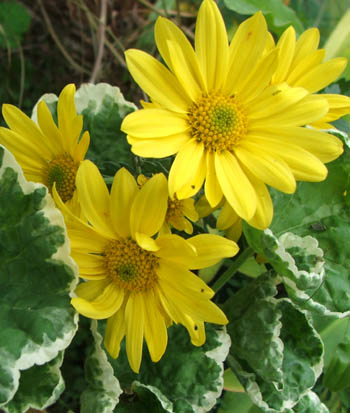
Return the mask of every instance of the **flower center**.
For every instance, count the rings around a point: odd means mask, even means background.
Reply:
[[[234,147],[247,132],[247,118],[244,109],[235,97],[229,97],[218,94],[210,94],[201,98],[198,102],[193,104],[189,110],[188,117],[191,128],[191,135],[199,142],[203,142],[205,149],[211,152],[233,151]]]
[[[118,286],[118,287],[131,292],[138,292],[147,290],[153,287],[158,278],[156,272],[158,265],[158,258],[150,252],[140,248],[134,240],[124,238],[119,240],[112,240],[107,246],[104,252],[106,269],[108,274]]]
[[[182,200],[178,200],[175,193],[174,198],[175,199],[168,199],[168,208],[166,214],[166,221],[169,222],[174,219],[183,217],[183,202]]]
[[[78,164],[74,162],[73,158],[67,154],[57,156],[52,160],[48,163],[46,174],[45,185],[49,188],[50,192],[54,183],[56,183],[56,187],[57,191],[61,198],[63,202],[65,202],[72,198],[75,188],[75,180],[78,167]]]

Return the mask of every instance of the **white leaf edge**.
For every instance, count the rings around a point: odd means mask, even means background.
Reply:
[[[0,180],[7,168],[13,169],[18,175],[18,182],[24,194],[32,193],[36,188],[45,188],[46,192],[41,211],[48,220],[51,225],[58,225],[64,229],[65,241],[50,258],[62,262],[71,268],[75,277],[70,286],[69,296],[72,297],[76,286],[78,282],[78,268],[75,262],[70,256],[70,245],[63,217],[61,213],[55,206],[54,201],[44,185],[37,183],[27,181],[20,166],[13,155],[2,145],[0,146],[4,151],[2,163],[0,167]],[[34,365],[41,365],[52,360],[57,356],[59,352],[67,348],[71,342],[78,328],[78,313],[75,313],[73,321],[76,327],[53,342],[44,336],[44,343],[40,346],[34,343],[31,343],[22,349],[22,354],[10,368],[14,382],[13,391],[7,401],[0,405],[0,407],[8,402],[12,399],[18,388],[19,384],[20,370],[28,369]]]
[[[88,107],[90,101],[93,101],[97,105],[94,109],[94,113],[98,113],[101,109],[103,104],[103,100],[107,94],[112,97],[114,101],[118,106],[119,110],[119,115],[123,118],[130,109],[134,111],[138,109],[135,104],[126,100],[118,87],[110,85],[104,82],[96,84],[86,83],[82,84],[75,94],[75,102],[77,113],[80,114]],[[58,96],[51,93],[46,93],[39,98],[33,109],[31,119],[37,123],[37,104],[43,100],[49,105],[58,101]]]
[[[224,372],[224,362],[228,356],[229,350],[231,346],[231,339],[229,335],[226,331],[225,326],[221,329],[216,331],[217,335],[216,339],[221,343],[215,348],[203,354],[212,359],[216,362],[220,369],[220,374],[216,382],[217,387],[216,391],[210,391],[204,394],[202,402],[204,406],[191,405],[195,413],[204,413],[210,411],[215,405],[217,400],[221,395],[224,385],[224,380],[223,376]]]
[[[97,320],[92,320],[90,328],[94,339],[94,348],[92,353],[88,356],[89,358],[94,357],[98,362],[100,367],[103,372],[103,376],[96,376],[96,377],[102,385],[103,397],[99,399],[102,402],[100,408],[99,413],[112,413],[119,402],[119,397],[123,392],[117,378],[115,377],[113,368],[109,362],[106,353],[102,347],[102,343],[103,339],[101,335],[98,331],[98,325]],[[81,399],[81,413],[86,411],[90,412],[91,411],[84,403],[84,393],[88,394],[88,387],[83,393]]]
[[[277,239],[269,228],[263,232],[268,235],[274,238],[275,242],[277,243],[277,247],[274,251],[282,260],[288,264],[288,270],[292,272],[293,276],[297,279],[304,277],[308,277],[313,280],[313,284],[315,285],[315,293],[320,288],[326,276],[324,265],[325,263],[323,250],[319,246],[317,239],[309,235],[301,237],[291,232],[287,232],[285,233]],[[342,313],[329,310],[326,306],[313,300],[311,296],[299,289],[293,280],[285,276],[281,276],[284,283],[294,291],[296,297],[305,303],[305,309],[311,310],[325,316],[330,316],[340,318],[350,317],[350,310]],[[294,257],[285,250],[292,247],[298,247],[305,250],[307,254],[314,255],[319,258],[311,273],[297,268]]]
[[[58,377],[58,381],[56,385],[53,389],[51,396],[42,404],[38,404],[34,402],[29,402],[25,405],[20,406],[23,408],[21,412],[18,412],[16,408],[12,408],[11,404],[8,406],[3,406],[2,408],[5,413],[18,413],[27,412],[27,410],[31,408],[39,410],[42,410],[48,407],[57,401],[60,396],[63,392],[65,388],[65,384],[61,373],[60,368],[63,362],[63,352],[61,352],[60,357],[57,357],[56,363],[50,367],[50,371]]]
[[[161,390],[154,386],[144,384],[138,381],[134,381],[132,384],[131,388],[133,389],[136,387],[141,387],[145,388],[149,390],[156,396],[162,407],[167,413],[174,413],[173,407],[173,403],[161,392]]]

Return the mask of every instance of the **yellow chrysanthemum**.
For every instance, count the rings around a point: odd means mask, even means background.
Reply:
[[[239,250],[235,243],[218,236],[206,234],[194,236],[186,240],[174,234],[161,235],[153,239],[163,225],[168,205],[168,185],[164,174],[156,174],[140,188],[129,172],[122,167],[115,176],[110,194],[96,166],[89,161],[83,161],[78,171],[76,181],[78,195],[83,215],[89,224],[73,216],[61,202],[61,209],[71,217],[67,222],[73,257],[78,264],[81,277],[88,280],[77,287],[77,297],[72,299],[72,305],[84,316],[95,319],[108,319],[105,338],[105,347],[115,359],[119,354],[121,341],[126,335],[126,350],[131,368],[138,373],[141,361],[143,342],[145,338],[152,360],[157,362],[162,356],[167,346],[167,327],[173,322],[182,324],[188,329],[193,345],[202,345],[205,340],[204,321],[225,325],[227,321],[224,313],[209,299],[215,294],[201,279],[189,270],[202,268],[212,265],[224,257],[232,257]]]
[[[229,46],[224,23],[214,0],[204,0],[198,14],[195,36],[195,51],[181,31],[172,22],[160,17],[155,24],[155,38],[159,51],[168,67],[142,51],[130,50],[126,52],[127,65],[133,77],[152,100],[145,108],[128,115],[123,121],[122,130],[128,134],[128,140],[134,153],[143,157],[162,157],[176,154],[169,176],[169,190],[181,199],[190,197],[197,193],[205,180],[205,194],[211,206],[216,207],[224,196],[229,204],[238,215],[258,228],[265,228],[270,224],[273,213],[272,202],[265,183],[287,193],[293,193],[296,188],[296,180],[317,181],[325,179],[327,170],[323,163],[333,160],[342,153],[342,142],[336,138],[320,131],[305,128],[304,126],[317,121],[328,112],[328,100],[320,95],[310,95],[309,91],[300,87],[291,87],[286,84],[270,85],[277,66],[278,50],[265,51],[269,37],[265,20],[259,12],[240,25]]]
[[[347,59],[343,57],[335,58],[324,62],[326,51],[318,48],[320,37],[318,28],[311,28],[303,32],[297,40],[295,31],[293,27],[289,27],[284,32],[276,45],[279,57],[277,69],[272,78],[272,84],[278,84],[284,82],[293,87],[303,87],[311,93],[317,92],[321,90],[337,79],[344,70],[347,64]],[[339,94],[322,94],[322,97],[327,99],[329,106],[328,113],[323,117],[317,121],[313,122],[313,126],[325,129],[334,127],[328,123],[333,121],[346,114],[350,114],[350,98]],[[270,47],[274,44],[272,40]]]
[[[88,148],[90,140],[89,133],[85,132],[80,139],[83,125],[82,116],[77,114],[74,100],[75,88],[74,84],[69,84],[62,91],[59,97],[57,107],[58,126],[57,127],[45,102],[41,101],[37,107],[38,125],[16,107],[8,104],[4,104],[2,110],[4,118],[9,128],[0,127],[0,143],[7,147],[13,154],[21,166],[25,176],[28,180],[45,184],[51,192],[54,182],[56,185],[57,191],[63,201],[72,203],[75,190],[75,178],[80,163],[84,158]]]

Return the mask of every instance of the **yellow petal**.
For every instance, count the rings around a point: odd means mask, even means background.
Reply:
[[[121,126],[121,130],[126,133],[137,138],[149,138],[153,139],[159,137],[164,137],[186,132],[190,127],[186,117],[171,111],[162,109],[142,109],[131,113],[125,117]]]
[[[291,26],[284,31],[277,44],[277,48],[279,52],[278,66],[276,71],[272,79],[272,84],[277,84],[285,81],[290,69],[291,64],[293,59],[296,41],[296,36],[295,29]]]
[[[109,278],[105,278],[105,279],[93,281],[83,282],[80,283],[75,290],[75,294],[79,297],[84,299],[88,301],[92,301],[96,299],[97,297],[103,293],[103,291],[111,281]]]
[[[343,145],[341,140],[334,136],[317,130],[312,128],[296,127],[291,126],[282,128],[277,126],[267,128],[261,131],[254,131],[254,137],[249,138],[252,139],[263,148],[266,141],[270,142],[270,144],[283,147],[284,143],[299,146],[319,158],[322,162],[326,163],[335,159],[341,155],[343,151]]]
[[[45,136],[44,138],[45,144],[49,146],[52,154],[58,154],[62,153],[63,149],[62,135],[57,127],[55,122],[50,111],[47,106],[46,101],[42,101],[38,103],[37,109],[37,113],[38,123],[42,132]]]
[[[171,167],[169,174],[169,192],[172,196],[175,192],[180,200],[191,197],[199,191],[203,183],[206,171],[206,166],[204,152],[204,147],[202,143],[198,143],[195,139],[191,139],[184,145],[178,153]]]
[[[103,319],[107,318],[111,316],[117,312],[121,305],[123,301],[124,295],[124,291],[115,286],[113,282],[111,282],[104,288],[103,292],[92,301],[88,301],[82,298],[72,298],[71,303],[76,310],[81,314],[89,318],[96,319]]]
[[[89,147],[90,141],[90,136],[88,131],[86,131],[82,136],[78,144],[74,149],[73,158],[78,162],[82,161],[84,159]]]
[[[204,0],[198,12],[195,34],[195,49],[204,78],[206,82],[208,92],[220,89],[225,81],[227,71],[228,51],[228,40],[225,25],[219,10],[217,6],[213,0]]]
[[[283,192],[290,193],[294,193],[296,188],[296,183],[293,175],[287,165],[277,157],[270,156],[265,150],[264,145],[258,145],[247,140],[235,149],[235,154],[237,157],[246,168],[251,171],[253,175],[261,181]]]
[[[137,232],[135,234],[135,239],[137,243],[141,248],[145,250],[154,252],[159,250],[160,248],[158,244],[154,239],[147,235]]]
[[[190,317],[186,315],[184,315],[181,319],[181,323],[185,326],[187,330],[190,335],[191,341],[192,344],[196,346],[201,346],[205,343],[206,337],[204,323],[201,321],[195,321]]]
[[[146,182],[136,195],[132,204],[130,212],[130,228],[133,239],[136,232],[138,232],[150,236],[152,236],[159,231],[164,222],[168,205],[168,191],[167,180],[163,174],[156,174]]]
[[[194,199],[190,198],[186,199],[185,198],[182,202],[182,208],[184,215],[192,221],[195,222],[199,219],[199,216],[195,208],[194,203]]]
[[[318,47],[320,38],[320,34],[318,28],[310,28],[303,32],[298,39],[296,44],[294,57],[293,64],[294,67],[299,64],[299,62],[315,51]]]
[[[281,125],[281,129],[288,126],[303,126],[317,121],[323,117],[328,111],[328,104],[327,99],[323,98],[322,95],[309,95],[288,108],[289,109],[270,116],[268,118],[256,119],[250,121],[250,131],[254,132],[257,129],[274,127],[279,124]]]
[[[255,190],[246,176],[243,172],[237,160],[232,153],[227,151],[220,154],[216,152],[215,165],[218,179],[224,195],[231,206],[239,216],[246,220],[251,219],[255,213],[256,209],[256,203],[257,203]]]
[[[263,53],[265,48],[268,33],[265,19],[260,11],[253,16],[245,20],[238,28],[230,44],[229,52],[227,78],[223,90],[224,94],[231,95],[235,93],[243,81],[244,84],[246,78],[256,65]]]
[[[120,350],[120,344],[122,340],[126,333],[125,316],[124,317],[125,307],[125,299],[124,302],[120,309],[112,316],[107,320],[106,331],[105,333],[104,344],[106,348],[109,353],[113,358],[117,358],[119,354]]]
[[[162,158],[170,156],[176,154],[187,142],[190,138],[187,132],[167,137],[154,139],[146,138],[148,139],[139,139],[128,135],[128,141],[131,146],[132,144],[132,152],[137,155],[146,158],[150,157],[157,158]]]
[[[111,189],[110,200],[110,211],[111,221],[115,232],[121,237],[126,237],[130,236],[130,208],[139,189],[134,177],[124,168],[120,168],[115,175]]]
[[[213,297],[214,291],[199,277],[179,264],[165,260],[160,260],[159,266],[157,270],[157,274],[159,277],[160,283],[166,283],[174,289],[195,300],[208,300]]]
[[[188,268],[195,269],[199,269],[207,267],[215,264],[224,258],[231,257],[237,254],[239,249],[236,243],[232,241],[217,235],[213,234],[201,234],[190,238],[186,240],[196,248],[197,254],[193,261]]]
[[[19,164],[24,168],[31,169],[32,172],[40,173],[44,177],[44,171],[47,165],[47,161],[43,155],[40,151],[40,145],[24,136],[4,127],[0,127],[0,144],[4,145],[8,150],[12,152],[16,159]]]
[[[138,373],[140,367],[142,355],[144,328],[144,315],[146,310],[143,295],[139,293],[131,294],[128,299],[125,310],[126,336],[126,349],[129,363],[132,370],[136,373]]]
[[[157,47],[160,53],[168,66],[180,81],[184,89],[189,96],[191,100],[196,100],[205,89],[205,85],[202,74],[200,70],[198,59],[190,43],[180,29],[173,23],[169,20],[161,17],[159,17],[156,22],[154,30]]]
[[[163,355],[166,349],[168,339],[167,330],[164,318],[160,312],[160,306],[159,299],[156,298],[154,291],[151,289],[144,294],[145,308],[148,308],[144,315],[144,332],[145,338],[149,351],[152,361],[155,362],[159,361]]]
[[[276,68],[277,64],[278,50],[273,50],[264,56],[255,67],[253,71],[246,77],[246,81],[241,83],[237,88],[237,92],[239,95],[238,99],[246,104],[255,98],[267,87]]]
[[[125,52],[126,60],[128,68],[132,76],[138,85],[150,96],[152,100],[158,103],[165,108],[180,113],[186,113],[191,102],[177,78],[163,65],[154,58],[146,53],[139,50],[131,49]]]
[[[104,236],[108,238],[115,238],[115,234],[112,230],[108,217],[109,217],[109,195],[107,187],[97,167],[90,160],[86,160],[81,163],[76,176],[76,183],[78,195],[81,203],[81,207],[84,215],[94,228]]]
[[[295,145],[285,144],[277,146],[266,142],[264,148],[267,153],[274,155],[278,157],[286,162],[297,180],[316,182],[324,180],[327,175],[327,169],[320,160],[309,152]]]
[[[303,87],[311,93],[317,92],[336,80],[344,70],[347,64],[347,59],[340,57],[338,58],[332,59],[322,64],[317,66],[312,70],[309,71],[297,81],[293,85]]]
[[[253,185],[256,191],[257,195],[257,207],[256,212],[252,219],[248,223],[252,226],[261,230],[263,230],[269,227],[272,221],[273,215],[273,204],[268,190],[263,182],[256,178],[251,174],[249,170],[245,169],[245,172],[249,178]]]
[[[157,240],[157,245],[161,248],[153,254],[158,257],[163,258],[176,263],[185,265],[189,262],[196,257],[196,251],[194,247],[181,237],[175,234],[165,234],[158,237]]]
[[[240,218],[232,208],[228,202],[226,201],[223,206],[217,219],[216,228],[220,230],[225,230],[227,229],[235,223]]]
[[[217,178],[215,167],[215,158],[213,153],[207,152],[206,155],[206,159],[207,171],[205,185],[205,191],[206,197],[211,207],[216,207],[220,202],[223,196],[223,193]]]
[[[184,313],[194,319],[219,324],[227,324],[228,320],[222,310],[209,300],[207,296],[202,299],[200,299],[175,288],[167,281],[162,278],[159,281],[159,286],[162,293],[168,300],[172,302],[174,306],[178,307],[179,312]]]
[[[317,66],[321,64],[325,56],[325,50],[317,50],[307,56],[299,62],[299,64],[292,68],[289,74],[286,79],[286,81],[290,86],[294,86],[298,84],[299,80],[306,74],[311,71]]]
[[[83,125],[83,119],[81,115],[77,115],[74,99],[75,91],[75,84],[68,84],[60,93],[57,105],[57,110],[58,126],[62,135],[64,148],[71,156],[74,152],[74,150],[80,136]]]
[[[248,112],[249,121],[250,120],[265,118],[269,118],[281,112],[288,111],[288,108],[293,106],[308,94],[306,90],[302,88],[290,87],[285,83],[277,85],[273,85],[269,87],[253,101],[249,103]]]

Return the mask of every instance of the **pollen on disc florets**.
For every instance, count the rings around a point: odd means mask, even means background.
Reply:
[[[247,118],[242,105],[238,102],[234,96],[229,97],[218,94],[211,94],[207,95],[203,95],[200,100],[191,106],[188,113],[188,117],[191,128],[191,136],[195,138],[198,142],[203,142],[205,149],[211,152],[221,152],[227,150],[232,151],[234,147],[247,132]]]
[[[110,241],[104,252],[105,260],[105,265],[107,273],[120,288],[132,292],[139,292],[147,290],[153,287],[158,278],[156,273],[159,263],[158,257],[138,246],[133,239],[123,239]]]
[[[63,154],[57,156],[50,161],[47,166],[45,181],[46,186],[51,190],[54,183],[56,183],[56,189],[61,198],[63,202],[65,202],[72,198],[75,188],[75,181],[77,170],[79,165],[73,159],[69,154]]]
[[[183,202],[182,200],[178,200],[176,194],[175,194],[173,199],[168,198],[168,206],[166,214],[166,220],[167,222],[171,222],[171,220],[176,219],[183,217],[184,213],[183,212]]]

